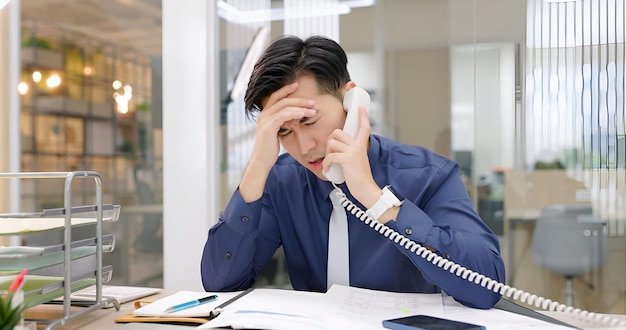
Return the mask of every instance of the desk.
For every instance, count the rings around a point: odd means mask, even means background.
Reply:
[[[513,232],[517,224],[534,224],[541,214],[541,209],[511,209],[506,211],[505,215],[507,224],[508,246],[508,265],[506,271],[508,277],[507,284],[513,287],[515,275],[515,236]]]
[[[55,330],[108,330],[117,328],[124,329],[123,324],[115,323],[115,318],[131,313],[134,308],[132,302],[121,304],[121,308],[118,312],[113,308],[97,310],[74,319],[64,325],[56,327]],[[576,319],[571,314],[558,312],[538,311],[541,313],[560,321],[565,322],[581,329],[598,329],[604,327],[596,325]],[[36,309],[39,314],[44,313],[53,317],[60,318],[62,315],[63,309],[61,305],[39,305],[30,309],[29,313]],[[175,291],[164,290],[157,294],[143,299],[156,300],[174,293]],[[164,326],[160,326],[169,329],[193,329],[194,326]],[[626,315],[609,315],[612,317],[622,320],[626,320]],[[41,325],[37,329],[44,329]]]
[[[131,313],[134,308],[132,301],[121,305],[120,311],[116,311],[115,308],[99,309],[71,320],[64,325],[53,328],[56,330],[109,330],[116,327],[115,318]],[[50,305],[44,304],[30,308],[26,313],[27,318],[31,315],[40,315],[48,319],[60,319],[63,315],[63,305]],[[149,296],[142,299],[154,301],[167,296],[173,293],[172,291],[163,290],[157,294]],[[48,325],[38,324],[38,329],[42,329]],[[71,307],[79,310],[82,307]]]

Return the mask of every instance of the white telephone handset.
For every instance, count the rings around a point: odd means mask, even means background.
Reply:
[[[365,90],[359,87],[353,87],[344,94],[343,104],[344,110],[348,113],[344,124],[343,131],[345,132],[353,138],[355,138],[359,129],[359,108],[363,106],[369,115],[370,101],[370,96]],[[345,180],[341,166],[337,164],[333,164],[328,171],[323,171],[324,176],[332,182],[336,184],[342,184]]]

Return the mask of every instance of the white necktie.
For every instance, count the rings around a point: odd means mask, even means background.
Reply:
[[[327,290],[334,284],[349,285],[349,250],[348,227],[346,211],[341,205],[339,198],[336,194],[337,189],[333,189],[330,194],[330,198],[333,204],[333,210],[330,217],[329,226],[328,257]]]

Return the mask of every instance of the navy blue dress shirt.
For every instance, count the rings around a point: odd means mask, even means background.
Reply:
[[[273,167],[267,180],[263,197],[247,204],[236,190],[217,224],[210,229],[201,260],[202,281],[206,291],[229,291],[242,290],[254,285],[260,272],[279,247],[283,246],[289,277],[295,290],[326,292],[328,228],[332,205],[328,195],[333,188],[331,183],[321,180],[287,154],[282,154]],[[457,164],[424,148],[403,144],[371,134],[368,155],[374,179],[381,188],[389,184],[405,198],[396,220],[387,222],[388,226],[416,242],[434,248],[439,255],[495,280],[504,281],[505,273],[498,239],[478,216],[462,182]],[[348,213],[350,264],[350,286],[397,292],[437,293],[443,290],[458,301],[470,307],[491,308],[501,296],[442,269],[412,252],[399,246]],[[352,197],[344,183],[341,188],[359,208],[366,209]]]

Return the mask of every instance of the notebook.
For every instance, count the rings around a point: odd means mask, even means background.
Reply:
[[[311,309],[323,295],[323,293],[273,289],[255,289],[251,290],[232,292],[219,292],[215,293],[184,291],[178,292],[140,307],[130,314],[116,318],[116,322],[121,323],[132,322],[186,324],[201,324],[201,328],[210,329],[237,326],[241,325],[247,327],[254,324],[258,329],[281,329],[322,330],[327,329],[321,319],[315,313],[311,313]],[[165,311],[169,307],[202,298],[214,294],[218,296],[216,300],[193,307],[170,313]],[[221,310],[218,317],[214,312]]]
[[[146,317],[163,317],[167,318],[186,317],[209,317],[214,308],[236,296],[240,292],[223,292],[215,293],[188,291],[180,291],[178,292],[150,303],[133,311],[132,315]],[[166,312],[166,309],[175,305],[202,298],[213,294],[217,294],[217,299],[213,301],[197,306],[170,313]]]
[[[105,298],[113,298],[120,304],[132,301],[155,294],[161,291],[163,289],[157,288],[126,286],[118,286],[102,285],[102,296]],[[72,304],[77,305],[86,304],[90,304],[94,302],[96,298],[96,286],[92,286],[85,289],[77,291],[71,294]],[[62,302],[63,298],[56,299],[56,301]],[[106,306],[111,308],[112,306]]]

